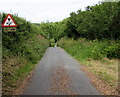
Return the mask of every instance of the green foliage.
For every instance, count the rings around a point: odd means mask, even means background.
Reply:
[[[120,2],[102,2],[102,3],[94,5],[95,6],[87,6],[85,11],[78,10],[77,13],[73,12],[71,13],[69,18],[67,18],[65,23],[66,25],[65,32],[67,37],[70,38],[74,39],[75,40],[69,40],[67,41],[63,39],[60,43],[63,43],[59,45],[66,49],[72,55],[81,59],[85,59],[90,58],[98,60],[106,57],[111,58],[120,58],[120,40],[119,42],[120,36],[120,28],[119,30],[120,24],[120,18],[119,20],[120,14]],[[82,41],[84,40],[82,39],[80,43],[78,42],[79,38],[83,38],[87,39],[87,40]],[[92,45],[89,45],[89,46],[85,44],[86,42],[87,41]],[[76,40],[78,41],[73,41]],[[68,42],[70,41],[70,43]]]
[[[48,39],[49,39],[50,43],[50,46],[54,46],[57,41],[66,34],[64,32],[66,26],[64,22],[66,22],[66,20],[64,20],[64,21],[52,23],[53,22],[48,23],[50,22],[44,23],[44,22],[40,24],[40,29],[39,27],[40,31],[40,35],[41,34]]]
[[[104,40],[100,41],[96,40],[92,41],[93,40],[89,41],[85,39],[79,39],[75,41],[75,40],[63,38],[63,39],[60,40],[59,45],[60,46],[63,48],[70,54],[76,58],[82,61],[85,60],[89,59],[89,58],[97,60],[100,59],[107,58],[105,57],[112,58],[120,58],[120,52],[119,43],[115,42],[116,41]]]
[[[50,46],[53,47],[55,46],[55,40],[54,39],[50,39]]]
[[[36,37],[40,35],[38,34],[39,30],[37,26],[31,23],[26,21],[25,19],[21,18],[16,15],[13,15],[14,20],[17,22],[18,28],[17,26],[17,31],[15,32],[5,32],[3,31],[2,35],[3,39],[3,43],[2,41],[3,47],[3,53],[6,52],[10,52],[9,54],[11,53],[13,57],[13,55],[18,56],[23,56],[31,60],[33,56],[34,57],[36,56],[35,60],[37,58],[36,54],[39,53],[43,53],[40,51],[45,51],[40,49],[43,49],[41,48],[46,49],[48,46],[48,42],[47,44],[46,39],[42,38],[40,42],[40,40],[39,37]],[[9,53],[7,53],[5,54],[3,54],[3,59],[7,56],[9,55],[5,55]],[[3,21],[5,18],[6,16],[7,15],[3,13]],[[45,45],[44,43],[45,41]]]
[[[118,28],[120,25],[120,18],[119,20],[120,12],[120,2],[116,3],[118,2],[106,2],[102,3],[98,5],[92,6],[88,6],[85,11],[78,10],[77,13],[73,12],[71,13],[69,18],[67,22],[66,28],[67,36],[71,38],[78,39],[76,38],[83,37],[91,40],[98,39],[113,39],[115,40],[120,39],[120,29]]]
[[[2,91],[4,95],[11,95],[11,93],[19,87],[19,85],[30,72],[41,58],[43,55],[45,51],[48,47],[49,45],[49,41],[42,36],[40,34],[39,27],[36,25],[26,21],[25,19],[21,18],[16,15],[12,15],[18,26],[17,27],[17,31],[15,32],[9,32],[3,31],[2,34],[2,55],[3,73],[3,91]],[[3,15],[2,20],[4,20],[6,16],[6,15],[4,12]]]
[[[120,42],[118,43],[114,43],[106,48],[104,50],[107,55],[108,58],[120,58]]]

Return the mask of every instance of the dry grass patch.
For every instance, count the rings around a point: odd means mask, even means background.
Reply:
[[[108,85],[112,88],[111,92],[113,91],[118,91],[118,60],[116,59],[108,60],[110,59],[105,58],[101,60],[91,60],[93,59],[89,60],[91,59],[87,60],[86,64],[87,62],[87,65],[85,65],[93,74],[97,75],[98,79],[101,79],[103,83],[107,85],[108,87]],[[107,93],[102,93],[105,94]],[[113,93],[111,93],[109,93],[111,94]]]

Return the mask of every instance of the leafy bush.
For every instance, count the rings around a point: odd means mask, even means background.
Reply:
[[[112,39],[119,40],[120,38],[120,28],[119,30],[120,22],[119,24],[120,20],[119,18],[120,14],[120,2],[102,2],[102,3],[94,5],[95,6],[87,6],[85,11],[77,10],[79,11],[70,13],[70,17],[68,19],[66,25],[66,36],[69,36],[67,37],[77,39],[81,37],[81,38],[85,38],[91,40],[97,39],[101,40],[106,39]]]
[[[120,58],[120,43],[115,43],[111,45],[104,49],[105,53],[106,53],[108,58]]]
[[[26,21],[25,19],[21,18],[16,15],[12,15],[14,19],[17,23],[18,27],[16,32],[11,32],[3,31],[2,34],[2,48],[3,52],[2,55],[3,73],[3,87],[2,91],[4,95],[12,95],[10,94],[14,92],[12,91],[17,89],[15,88],[18,88],[21,82],[34,67],[36,63],[40,60],[43,55],[45,51],[48,47],[49,45],[49,41],[42,36],[38,33],[39,31],[38,26],[35,25],[31,23]],[[3,21],[6,16],[6,15],[7,14],[3,13]]]
[[[77,58],[81,60],[85,60],[89,58],[97,60],[100,59],[108,57],[109,58],[120,58],[119,46],[120,44],[115,42],[115,41],[106,40],[100,41],[97,40],[89,41],[85,39],[79,38],[81,39],[76,40],[68,39],[64,38],[59,41],[59,46],[60,46],[65,49],[68,53]]]

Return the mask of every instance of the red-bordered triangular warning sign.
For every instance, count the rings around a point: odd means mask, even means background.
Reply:
[[[10,14],[8,14],[4,21],[2,25],[2,27],[17,27],[17,24],[16,23]]]

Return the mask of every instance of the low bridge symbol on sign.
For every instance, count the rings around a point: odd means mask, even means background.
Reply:
[[[8,32],[12,32],[16,31],[17,24],[16,23],[10,14],[8,14],[4,21],[2,25],[3,28],[4,26],[3,30]]]

